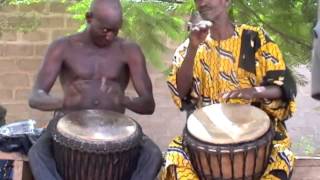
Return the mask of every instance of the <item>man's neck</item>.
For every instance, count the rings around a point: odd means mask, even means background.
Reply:
[[[227,15],[217,18],[217,20],[213,22],[213,24],[210,30],[211,37],[216,40],[224,40],[230,38],[234,33],[234,26],[228,17],[228,15]]]
[[[84,41],[87,45],[94,46],[95,46],[95,45],[91,37],[88,27],[87,28],[83,33],[82,37]]]

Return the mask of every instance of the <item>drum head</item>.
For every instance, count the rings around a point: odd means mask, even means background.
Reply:
[[[101,110],[84,110],[82,111],[78,111],[72,112],[66,115],[59,120],[57,124],[57,131],[61,134],[67,138],[77,140],[81,142],[89,142],[105,144],[107,142],[122,142],[124,141],[133,134],[134,134],[137,129],[137,124],[133,120],[126,116],[122,114],[114,112]]]
[[[268,116],[265,112],[258,108],[253,106],[248,105],[234,104],[214,104],[197,110],[192,114],[189,117],[187,121],[187,128],[188,132],[196,138],[202,141],[214,144],[234,144],[252,141],[260,137],[265,134],[268,130],[270,126],[270,120]]]

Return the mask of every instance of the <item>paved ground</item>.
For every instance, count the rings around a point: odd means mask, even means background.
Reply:
[[[310,83],[303,87],[299,87],[297,99],[297,111],[293,117],[287,123],[289,131],[294,143],[293,147],[296,152],[300,154],[306,154],[310,153],[315,155],[316,154],[320,155],[320,130],[319,132],[320,126],[320,101],[315,100],[310,97],[311,92]],[[305,67],[301,67],[297,71],[306,76],[307,80],[310,80],[310,72]]]

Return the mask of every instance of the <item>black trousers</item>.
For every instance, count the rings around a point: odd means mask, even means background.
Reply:
[[[53,148],[51,135],[47,130],[31,148],[28,153],[29,161],[33,175],[36,180],[62,180],[61,176],[58,174],[55,161],[53,157]],[[152,180],[156,179],[162,163],[162,156],[161,152],[159,148],[151,139],[144,135],[143,138],[141,151],[136,170],[134,172],[130,180]]]

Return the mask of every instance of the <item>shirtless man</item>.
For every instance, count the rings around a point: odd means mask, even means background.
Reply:
[[[120,2],[117,0],[94,0],[89,11],[86,15],[86,19],[88,25],[86,30],[80,33],[59,39],[51,44],[47,52],[37,77],[29,103],[31,107],[45,111],[60,111],[66,113],[73,110],[88,109],[102,109],[115,111],[120,113],[124,113],[126,108],[140,114],[151,114],[154,112],[155,104],[152,92],[152,85],[147,72],[144,55],[138,45],[116,36],[122,24],[122,14]],[[50,135],[47,131],[32,148],[29,152],[29,157],[32,171],[36,180],[51,180],[62,179],[57,172],[55,162],[53,158],[50,145],[52,140]],[[147,180],[151,180],[155,179],[161,164],[161,153],[158,147],[148,138],[144,135],[141,153],[137,167],[131,179]],[[64,94],[64,98],[62,99],[48,95],[51,89],[58,76],[59,76]],[[130,78],[139,97],[131,98],[124,96],[124,92],[128,84]]]

